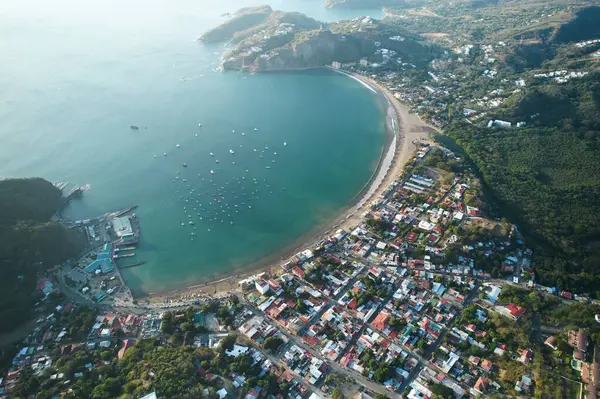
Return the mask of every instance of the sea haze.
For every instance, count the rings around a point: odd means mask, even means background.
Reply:
[[[61,0],[52,2],[28,1],[0,5],[0,51],[5,58],[0,67],[0,143],[0,175],[4,177],[39,176],[52,180],[91,185],[91,189],[65,211],[68,218],[83,219],[135,204],[142,228],[142,240],[134,258],[147,264],[125,270],[124,277],[136,295],[172,289],[245,266],[295,243],[348,205],[374,172],[384,144],[384,112],[375,95],[352,79],[326,71],[249,75],[215,72],[223,47],[198,45],[196,37],[225,19],[220,15],[252,3],[241,1],[97,1],[85,2]],[[378,12],[324,10],[316,0],[272,1],[273,8],[302,11],[323,21],[368,14],[376,17]]]

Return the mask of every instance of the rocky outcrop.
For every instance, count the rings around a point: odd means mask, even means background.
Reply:
[[[221,32],[218,36],[211,32],[210,37],[227,37],[231,46],[230,50],[224,54],[221,67],[225,70],[268,71],[312,68],[329,65],[335,60],[342,63],[356,62],[363,57],[371,56],[377,53],[381,57],[381,48],[402,58],[403,62],[419,63],[427,62],[430,57],[428,48],[422,45],[399,26],[394,26],[366,17],[328,24],[321,23],[300,13],[275,11],[271,11],[269,15],[252,26],[246,23],[234,32],[231,23],[226,24],[226,28],[220,27],[212,30]],[[397,62],[388,56],[387,62]],[[249,12],[247,8],[241,15],[245,15]]]
[[[303,32],[302,37],[285,46],[277,48],[266,53],[229,58],[223,62],[223,69],[245,69],[255,71],[271,71],[309,68],[330,65],[333,61],[348,62],[358,59],[364,54],[374,51],[375,47],[372,42],[353,37],[343,37],[326,30]]]

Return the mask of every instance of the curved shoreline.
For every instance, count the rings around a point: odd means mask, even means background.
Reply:
[[[357,81],[378,96],[379,101],[383,100],[387,108],[385,114],[386,139],[377,166],[370,178],[363,187],[352,199],[349,205],[343,208],[333,218],[328,218],[287,246],[273,253],[220,274],[207,277],[185,287],[136,296],[135,299],[159,300],[200,291],[212,294],[219,292],[229,292],[237,289],[237,281],[260,272],[271,270],[275,272],[281,271],[279,266],[287,262],[298,252],[316,244],[323,239],[325,230],[352,229],[362,221],[364,212],[372,201],[383,193],[396,179],[414,152],[414,145],[406,139],[411,130],[411,124],[407,121],[408,110],[393,97],[392,93],[369,78],[333,69],[327,68],[331,71],[345,75]]]

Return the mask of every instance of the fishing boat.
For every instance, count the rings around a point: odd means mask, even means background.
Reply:
[[[183,165],[183,167],[187,167],[187,163],[183,163],[182,167]]]
[[[180,144],[176,144],[176,147],[179,148],[180,148]]]
[[[210,156],[214,156],[214,153],[210,152]]]
[[[232,154],[234,154],[234,151],[231,149],[228,151]]]
[[[254,128],[254,131],[258,131],[258,129],[256,128]]]
[[[210,173],[213,174],[214,174],[214,170],[210,170]]]
[[[215,163],[219,163],[219,162],[218,158],[215,162]]]

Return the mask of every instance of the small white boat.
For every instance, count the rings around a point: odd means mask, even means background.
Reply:
[[[214,174],[214,171],[212,170],[209,171],[211,172],[209,173]]]
[[[242,136],[245,136],[245,134],[246,133],[242,132]]]
[[[167,156],[167,153],[166,152],[162,155]]]
[[[232,130],[233,133],[235,133],[235,130]]]
[[[155,159],[157,157],[155,153],[153,156]]]
[[[180,148],[180,144],[176,144],[176,147],[179,148]]]
[[[277,152],[274,152],[274,155],[277,155]]]
[[[232,154],[234,154],[234,151],[231,149],[228,151]]]
[[[285,145],[283,146],[287,146],[287,142],[282,143]]]
[[[265,146],[265,150],[268,150],[268,148],[269,147]]]
[[[202,123],[198,123],[198,126],[201,127],[202,127]]]
[[[181,226],[185,226],[185,222],[184,224],[182,221]]]
[[[257,152],[257,149],[252,150],[255,152]]]
[[[196,132],[195,136],[198,137],[198,134]]]
[[[219,162],[218,158],[215,162],[215,163],[219,163]]]
[[[258,129],[256,128],[254,128],[254,131],[258,131]]]

